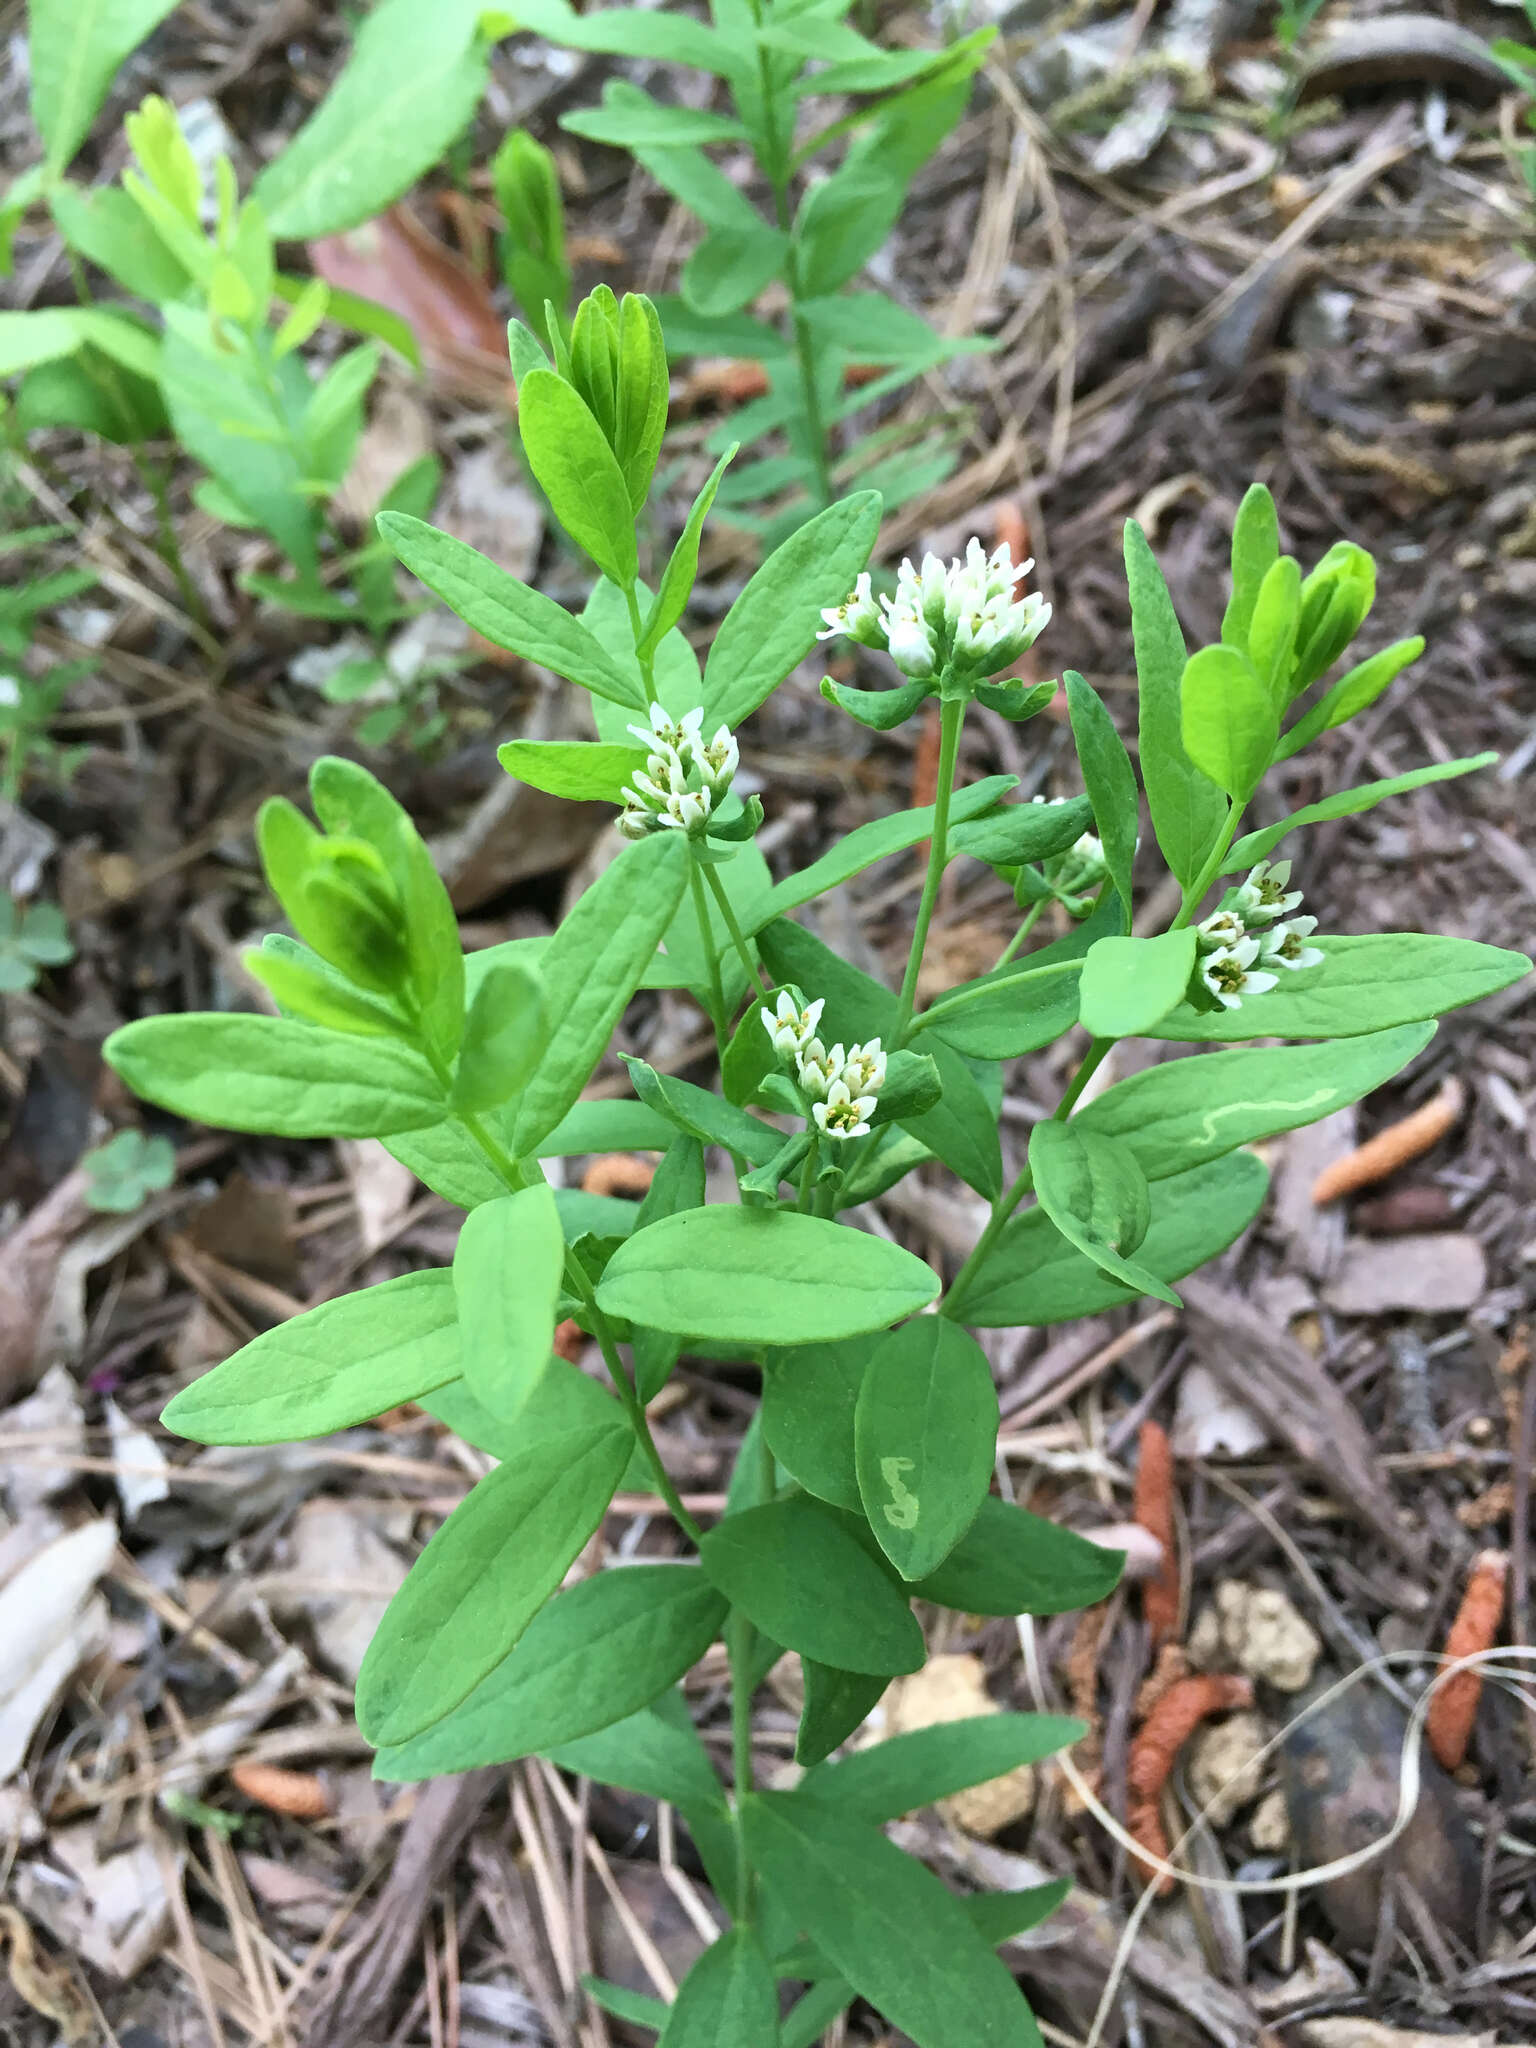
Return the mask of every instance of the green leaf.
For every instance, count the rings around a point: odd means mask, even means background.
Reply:
[[[1248,632],[1247,655],[1279,713],[1289,700],[1289,684],[1301,606],[1300,596],[1301,578],[1299,566],[1293,557],[1283,556],[1274,562],[1259,588]]]
[[[29,9],[29,61],[32,115],[45,142],[45,166],[56,174],[70,161],[86,136],[116,73],[127,58],[172,10],[177,0],[32,0]]]
[[[497,1648],[447,1715],[406,1740],[382,1744],[374,1775],[391,1780],[420,1780],[560,1749],[635,1714],[668,1689],[702,1656],[724,1622],[725,1602],[696,1565],[644,1563],[607,1569],[565,1590],[538,1611],[509,1655]],[[501,1616],[478,1597],[474,1635],[500,1634]],[[627,1456],[627,1430],[615,1437],[620,1465]],[[541,1546],[543,1532],[530,1524],[529,1541]],[[517,1467],[502,1467],[493,1479]]]
[[[1127,521],[1124,545],[1139,693],[1139,761],[1157,842],[1175,876],[1186,888],[1196,879],[1222,828],[1228,808],[1219,789],[1189,759],[1182,740],[1180,688],[1186,660],[1185,644],[1167,588],[1142,529],[1133,521]]]
[[[922,1634],[903,1594],[832,1513],[803,1495],[791,1495],[728,1516],[702,1537],[700,1559],[711,1581],[766,1636],[785,1647],[842,1670],[885,1676],[917,1670],[925,1657]]]
[[[987,1497],[969,1531],[938,1570],[913,1590],[916,1596],[964,1613],[1013,1617],[1075,1611],[1107,1597],[1118,1583],[1125,1562],[1122,1553],[1100,1547],[1066,1529],[992,1496]]]
[[[712,506],[722,478],[738,447],[734,441],[723,455],[693,503],[683,529],[664,570],[636,652],[641,659],[653,657],[666,633],[682,620],[695,581],[703,524]]]
[[[1080,960],[1102,938],[1123,933],[1124,915],[1118,896],[1108,888],[1093,912],[1062,939],[950,991],[919,1016],[916,1027],[968,1055],[992,1059],[1015,1057],[1055,1041],[1077,1021]]]
[[[805,523],[761,564],[728,612],[716,634],[704,670],[705,725],[723,722],[734,729],[751,714],[812,647],[822,623],[821,609],[845,601],[877,538],[882,505],[876,493],[861,492],[840,500]]]
[[[1073,1117],[1074,1127],[1114,1137],[1134,1153],[1149,1181],[1164,1179],[1276,1133],[1320,1120],[1382,1085],[1423,1050],[1435,1033],[1433,1023],[1409,1023],[1401,1027],[1317,1045],[1236,1051],[1168,1061],[1115,1085]]]
[[[765,1355],[763,1390],[760,1408],[763,1434],[778,1461],[807,1491],[832,1504],[857,1513],[863,1510],[855,1457],[855,1410],[868,1365],[884,1337],[865,1335],[836,1343],[770,1349]]]
[[[298,241],[334,234],[380,213],[444,157],[471,120],[486,87],[489,49],[477,36],[484,0],[448,0],[426,11],[414,0],[380,0],[361,25],[350,57],[335,85],[291,142],[259,175],[252,191],[277,241]]]
[[[618,806],[623,803],[623,787],[637,771],[644,771],[647,754],[642,747],[590,742],[547,742],[513,740],[500,745],[497,760],[510,776],[526,785],[573,801],[600,801]]]
[[[564,0],[519,0],[516,17],[519,26],[562,46],[579,50],[644,58],[729,75],[738,61],[726,38],[690,16],[627,7],[599,9],[580,15]]]
[[[803,927],[780,917],[757,933],[758,950],[778,983],[793,983],[826,1001],[825,1028],[845,1040],[878,1036],[889,1044],[896,1033],[897,1000],[888,990],[854,968]],[[1002,1188],[1001,1157],[995,1112],[963,1057],[949,1046],[931,1040],[922,1048],[937,1060],[943,1096],[933,1108],[909,1121],[905,1127],[987,1200],[996,1199]]]
[[[691,1083],[656,1073],[646,1062],[627,1054],[623,1056],[637,1095],[679,1130],[706,1143],[720,1145],[743,1156],[752,1166],[765,1166],[777,1156],[784,1144],[783,1133],[723,1098]]]
[[[889,1324],[928,1304],[939,1292],[939,1279],[927,1265],[890,1241],[827,1220],[791,1212],[716,1206],[664,1219],[631,1237],[611,1259],[598,1290],[599,1305],[609,1314],[703,1340],[754,1343],[769,1335],[791,1343],[835,1340]]]
[[[625,848],[564,920],[542,958],[548,1014],[554,1022],[549,1044],[519,1103],[512,1143],[518,1156],[527,1156],[574,1105],[604,1050],[678,906],[685,886],[689,848],[679,835],[659,834]]]
[[[1011,866],[1041,861],[1070,848],[1082,834],[1094,830],[1094,817],[1088,797],[1049,803],[1002,804],[975,822],[954,821],[953,811],[949,842],[951,849],[995,866]]]
[[[1073,670],[1064,674],[1073,737],[1110,876],[1121,902],[1129,909],[1132,901],[1131,884],[1139,815],[1139,801],[1134,770],[1109,713],[1089,684]]]
[[[855,1423],[856,1463],[863,1508],[883,1550],[905,1580],[920,1580],[936,1569],[973,1521],[992,1479],[999,1409],[989,1364],[979,1345],[956,1324],[940,1316],[917,1317],[883,1339],[873,1351],[858,1399]]]
[[[453,1261],[453,1283],[458,1304],[463,1377],[474,1396],[499,1417],[511,1421],[529,1398],[550,1357],[563,1272],[565,1241],[552,1189],[542,1182],[475,1207],[462,1226]]]
[[[1049,1120],[1035,1126],[1030,1136],[1029,1159],[1037,1199],[1059,1231],[1111,1276],[1180,1307],[1179,1299],[1155,1274],[1129,1257],[1145,1239],[1150,1219],[1149,1184],[1130,1150],[1119,1142],[1068,1123]]]
[[[781,2027],[782,2048],[813,2048],[822,2041],[826,2030],[852,2003],[854,1995],[851,1987],[834,1975],[830,1980],[813,1985],[786,2015]]]
[[[494,645],[549,668],[610,701],[643,716],[647,704],[637,675],[632,678],[617,666],[595,637],[560,605],[516,579],[464,542],[404,513],[389,512],[378,515],[377,528],[398,559],[475,630]]]
[[[870,730],[893,731],[905,722],[932,692],[932,681],[920,680],[887,689],[867,690],[842,684],[829,677],[824,677],[820,686],[822,696]]]
[[[937,335],[926,321],[881,292],[863,292],[799,301],[798,310],[821,348],[838,348],[863,365],[918,365],[925,368],[958,354],[985,351],[993,345],[981,337],[958,338]]]
[[[774,1980],[758,1937],[749,1926],[735,1926],[706,1949],[684,1979],[661,2034],[658,2048],[779,2048],[778,2003]]]
[[[1221,640],[1226,646],[1249,652],[1249,632],[1261,586],[1279,556],[1278,520],[1273,499],[1266,486],[1256,482],[1249,487],[1239,506],[1234,525],[1231,547],[1231,594],[1222,623]]]
[[[628,1461],[633,1439],[618,1411],[611,1425],[586,1427],[538,1443],[479,1482],[427,1544],[387,1611],[363,1660],[357,1684],[356,1719],[368,1740],[381,1748],[398,1746],[452,1712],[511,1650],[600,1523]]]
[[[954,1313],[973,1327],[1045,1326],[1099,1312],[1137,1298],[1143,1287],[1116,1281],[1067,1241],[1040,1207],[1010,1221],[960,1300],[953,1304]],[[1241,1152],[1155,1183],[1151,1189],[1151,1220],[1137,1262],[1166,1281],[1175,1281],[1225,1250],[1253,1219],[1268,1192],[1268,1173],[1251,1153]]]
[[[836,292],[878,251],[899,216],[905,188],[904,181],[883,165],[859,161],[851,152],[837,171],[807,189],[794,221],[803,294],[814,300]]]
[[[516,1096],[543,1053],[549,1030],[541,976],[533,966],[508,960],[482,978],[466,1018],[452,1094],[454,1108],[476,1112],[495,1108]]]
[[[365,1036],[398,1037],[402,1028],[402,1016],[392,1004],[356,989],[336,970],[294,939],[277,933],[265,935],[260,949],[249,949],[241,956],[244,967],[272,993],[284,1016],[304,1020],[339,1031]]]
[[[670,2009],[662,2000],[595,1976],[589,1973],[580,1978],[582,1988],[600,2009],[629,2024],[658,2032],[664,2026]]]
[[[1208,777],[1240,803],[1248,800],[1273,758],[1278,740],[1278,721],[1271,695],[1246,655],[1223,645],[1200,650],[1186,664],[1181,691],[1183,741],[1190,758]]]
[[[884,1675],[845,1671],[802,1656],[803,1704],[796,1737],[795,1762],[807,1767],[821,1762],[865,1721],[885,1691],[888,1681]]]
[[[516,1461],[532,1445],[581,1430],[603,1430],[615,1427],[622,1416],[613,1396],[578,1368],[551,1354],[537,1383],[514,1424],[479,1403],[462,1378],[449,1382],[423,1398],[420,1404],[473,1447],[502,1462]]]
[[[735,312],[752,300],[781,273],[790,243],[781,232],[755,217],[749,221],[711,229],[696,246],[684,265],[680,281],[682,296],[690,311],[706,319],[717,319]]]
[[[1094,1037],[1115,1039],[1145,1034],[1183,999],[1195,963],[1196,939],[1192,927],[1149,938],[1107,936],[1096,941],[1085,954],[1078,991],[1078,1019]]]
[[[884,1824],[955,1793],[1040,1761],[1080,1740],[1088,1731],[1082,1720],[1041,1714],[1001,1713],[945,1722],[889,1738],[808,1773],[800,1788],[808,1796],[874,1825]]]
[[[536,369],[524,376],[518,392],[518,426],[527,459],[563,528],[606,576],[623,588],[634,583],[637,573],[636,538],[628,488],[619,464],[595,417],[575,389],[553,371]]]
[[[1326,956],[1321,965],[1283,975],[1276,989],[1244,998],[1239,1009],[1202,1014],[1182,1005],[1162,1020],[1153,1036],[1178,1041],[1217,1041],[1268,1037],[1334,1039],[1380,1030],[1437,1016],[1496,992],[1530,972],[1531,962],[1524,954],[1456,938],[1412,933],[1380,933],[1359,936],[1319,937],[1312,941]]]
[[[854,828],[817,861],[778,884],[762,906],[758,926],[822,895],[875,863],[932,837],[933,811],[932,805],[901,811]],[[960,850],[972,850],[960,836],[967,831],[985,830],[995,822],[998,801],[1018,784],[1016,777],[989,777],[956,793],[951,809],[952,843]],[[1034,807],[1008,806],[1005,818]]]
[[[1454,778],[1494,765],[1500,757],[1492,751],[1446,762],[1430,764],[1407,773],[1336,792],[1236,841],[1223,864],[1223,874],[1241,873],[1268,856],[1284,837],[1295,829],[1368,811],[1384,800],[1433,783]]]
[[[830,1805],[796,1794],[751,1794],[741,1804],[748,1859],[784,1912],[797,1924],[813,1928],[816,1944],[855,1990],[921,2048],[1039,2048],[1040,2034],[1013,1978],[972,1924],[959,1902],[924,1865],[901,1851],[875,1828]]]
[[[719,1779],[678,1693],[668,1693],[650,1705],[589,1734],[547,1746],[542,1753],[558,1767],[646,1797],[669,1802],[687,1814],[699,1811],[714,1812],[723,1820],[727,1811]],[[658,1575],[696,1570],[689,1565],[622,1567],[626,1575],[655,1573],[654,1588],[660,1596],[648,1606],[638,1601],[625,1611],[658,1619],[680,1637],[673,1659],[703,1631],[704,1616],[678,1629],[683,1597]],[[713,1605],[708,1611],[723,1619],[724,1602],[708,1587]],[[618,1577],[618,1570],[609,1570],[590,1583],[610,1582]]]
[[[636,151],[643,148],[666,148],[745,139],[747,132],[739,121],[703,110],[661,104],[635,86],[621,99],[597,108],[581,109],[561,115],[559,125],[566,131],[606,145]]]
[[[368,1040],[285,1019],[222,1013],[191,1013],[138,1020],[110,1034],[102,1056],[137,1094],[182,1117],[224,1128],[288,1137],[379,1136],[418,1129],[441,1120],[447,1108],[442,1086],[422,1056],[386,1040]]]
[[[1406,667],[1419,658],[1426,644],[1420,635],[1396,642],[1357,665],[1324,694],[1317,704],[1283,736],[1276,759],[1289,758],[1321,733],[1346,723],[1375,701]]]
[[[451,1275],[441,1269],[409,1274],[329,1300],[258,1336],[177,1394],[162,1413],[164,1425],[179,1435],[207,1444],[263,1445],[325,1435],[364,1421],[446,1384],[460,1373],[460,1347]]]

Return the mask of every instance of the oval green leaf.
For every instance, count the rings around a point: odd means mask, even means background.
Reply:
[[[598,1290],[599,1305],[610,1315],[699,1339],[753,1343],[768,1333],[788,1343],[832,1341],[891,1324],[927,1305],[939,1293],[939,1278],[919,1259],[888,1241],[828,1220],[788,1212],[717,1206],[670,1217],[635,1233],[611,1258]]]
[[[940,1316],[923,1316],[888,1334],[873,1351],[858,1397],[855,1424],[857,1474],[864,1512],[885,1554],[907,1581],[921,1579],[936,1569],[974,1520],[993,1476],[999,1405],[987,1359],[977,1342],[952,1321]]]
[[[829,1512],[804,1496],[793,1495],[728,1516],[702,1539],[699,1555],[710,1580],[772,1641],[841,1670],[887,1676],[919,1669],[925,1655],[922,1634],[907,1602],[888,1575]]]
[[[1146,938],[1109,936],[1099,939],[1085,954],[1078,989],[1078,1020],[1095,1038],[1117,1038],[1144,1035],[1183,1000],[1195,962],[1196,936],[1192,927]]]

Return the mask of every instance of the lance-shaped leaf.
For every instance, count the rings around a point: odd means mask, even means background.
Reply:
[[[1035,1126],[1030,1138],[1029,1159],[1037,1198],[1059,1231],[1108,1274],[1178,1306],[1178,1298],[1156,1275],[1130,1258],[1146,1236],[1150,1218],[1150,1198],[1146,1179],[1129,1148],[1096,1132],[1078,1130],[1070,1123],[1053,1120]]]
[[[544,1181],[476,1207],[465,1220],[454,1255],[453,1278],[459,1309],[463,1375],[471,1393],[497,1416],[509,1421],[517,1415],[540,1379],[551,1352],[565,1253],[564,1236],[552,1189]]]
[[[325,1435],[346,1428],[429,1393],[459,1376],[460,1348],[452,1276],[443,1269],[409,1274],[329,1300],[258,1336],[177,1394],[162,1413],[164,1425],[180,1435],[206,1444],[267,1444]]]
[[[453,1710],[514,1646],[600,1522],[631,1454],[632,1438],[617,1410],[612,1425],[586,1427],[543,1440],[481,1480],[428,1543],[386,1612],[360,1668],[356,1700],[359,1728],[378,1747],[402,1744]]]

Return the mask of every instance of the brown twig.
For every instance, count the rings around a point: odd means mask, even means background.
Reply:
[[[1173,1507],[1174,1479],[1172,1447],[1166,1431],[1156,1422],[1148,1419],[1141,1427],[1132,1518],[1160,1543],[1163,1555],[1158,1573],[1144,1582],[1141,1591],[1143,1615],[1148,1625],[1154,1651],[1178,1633],[1180,1590]]]
[[[1406,1163],[1428,1151],[1459,1122],[1465,1107],[1465,1090],[1459,1078],[1449,1076],[1434,1097],[1328,1167],[1318,1177],[1312,1188],[1312,1204],[1322,1206],[1358,1189],[1378,1183]]]
[[[1493,1647],[1504,1608],[1509,1568],[1508,1553],[1485,1549],[1475,1559],[1460,1606],[1446,1638],[1444,1654],[1451,1663]],[[1446,1770],[1455,1771],[1465,1759],[1483,1686],[1482,1672],[1472,1668],[1449,1677],[1437,1690],[1426,1712],[1425,1735],[1436,1758]]]
[[[1128,1762],[1127,1828],[1151,1859],[1167,1860],[1168,1842],[1160,1811],[1161,1797],[1180,1750],[1201,1722],[1215,1714],[1253,1705],[1253,1686],[1247,1677],[1225,1674],[1201,1674],[1178,1680],[1163,1694],[1132,1740]],[[1159,1896],[1171,1891],[1174,1879],[1163,1874],[1156,1883]]]

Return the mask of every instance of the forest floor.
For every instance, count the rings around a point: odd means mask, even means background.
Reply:
[[[0,1337],[0,1578],[63,1528],[111,1518],[121,1532],[97,1602],[83,1584],[71,1618],[88,1653],[0,1789],[0,2042],[115,2041],[123,2048],[624,2042],[575,1989],[586,1969],[663,1996],[696,1954],[712,1908],[690,1850],[652,1806],[531,1763],[414,1788],[375,1785],[350,1707],[360,1650],[418,1546],[487,1464],[414,1409],[324,1442],[252,1452],[195,1450],[158,1427],[168,1393],[253,1334],[339,1291],[450,1258],[458,1216],[373,1144],[297,1145],[176,1127],[176,1179],[126,1216],[90,1210],[80,1154],[144,1115],[99,1062],[105,1033],[134,1014],[255,1002],[239,947],[274,921],[251,844],[254,809],[329,750],[368,759],[432,836],[473,946],[545,930],[597,852],[605,811],[502,796],[497,741],[569,729],[567,699],[521,664],[466,646],[435,616],[415,652],[452,658],[386,753],[358,743],[360,711],[318,690],[334,629],[273,614],[239,587],[265,548],[176,500],[204,632],[151,547],[142,485],[113,450],[58,434],[6,479],[8,520],[66,526],[52,559],[100,578],[39,631],[51,656],[89,662],[52,730],[77,756],[0,808],[0,877],[62,905],[77,953],[30,993],[0,997],[0,1267],[17,1319]],[[1483,1550],[1512,1555],[1499,1642],[1536,1644],[1529,1557],[1536,1376],[1524,1328],[1536,1283],[1536,980],[1453,1016],[1398,1080],[1354,1111],[1268,1147],[1273,1199],[1177,1314],[1146,1303],[1059,1330],[988,1333],[1004,1417],[999,1483],[1081,1530],[1126,1524],[1149,1420],[1172,1435],[1179,1619],[1156,1659],[1137,1588],[1036,1631],[946,1617],[928,1672],[886,1699],[887,1729],[995,1703],[1085,1710],[1095,1729],[1076,1762],[1120,1816],[1139,1694],[1154,1665],[1246,1673],[1256,1704],[1197,1735],[1168,1786],[1177,1822],[1250,1763],[1181,1853],[1197,1873],[1122,1938],[1142,1887],[1134,1866],[1058,1770],[902,1822],[902,1838],[959,1886],[1074,1881],[1064,1912],[1006,1950],[1056,2043],[1391,2048],[1536,2040],[1536,1707],[1490,1684],[1460,1769],[1432,1767],[1410,1838],[1331,1886],[1234,1893],[1360,1848],[1397,1809],[1402,1725]],[[1269,19],[1180,2],[1169,15],[1013,11],[965,122],[918,182],[878,278],[946,331],[991,336],[905,401],[960,437],[955,473],[887,524],[885,554],[1025,532],[1054,615],[1038,659],[1083,670],[1130,729],[1134,686],[1119,530],[1134,515],[1151,534],[1192,641],[1217,637],[1234,505],[1262,477],[1304,565],[1343,535],[1375,550],[1381,579],[1370,644],[1422,632],[1430,648],[1409,682],[1275,779],[1273,817],[1350,783],[1493,749],[1501,765],[1312,832],[1298,874],[1325,932],[1429,928],[1528,950],[1536,917],[1536,272],[1487,70],[1437,31],[1516,32],[1508,9],[1441,6],[1362,58],[1312,59],[1307,93],[1286,113]],[[477,170],[416,197],[377,246],[411,276],[432,363],[381,387],[352,504],[428,447],[448,465],[437,520],[562,598],[581,589],[514,457],[498,295],[486,285],[487,181]],[[119,113],[151,88],[214,105],[244,173],[304,116],[345,48],[339,8],[183,6],[119,82]],[[922,724],[874,736],[829,709],[808,661],[743,735],[777,873],[932,786]],[[664,196],[615,154],[559,134],[558,113],[596,98],[603,65],[504,43],[467,164],[519,120],[559,150],[584,284],[671,289],[687,241]],[[662,1453],[700,1512],[717,1503],[754,1399],[749,1375],[694,1360],[655,1404]],[[899,973],[921,878],[908,854],[861,876],[823,931],[848,956]],[[945,889],[930,957],[935,988],[989,966],[1015,913],[991,872],[961,861]],[[1313,1204],[1321,1168],[1432,1098],[1452,1107],[1435,1147],[1345,1202]],[[1018,773],[1025,795],[1073,789],[1065,726],[969,725],[962,774]],[[657,541],[666,545],[704,471],[732,380],[683,372]],[[952,1270],[977,1229],[970,1197],[919,1178],[885,1218],[919,1253]],[[679,995],[637,1001],[627,1041],[659,1069],[709,1079],[704,1021]],[[1015,1162],[1077,1053],[1070,1043],[1009,1071],[1003,1136]],[[702,640],[751,567],[751,542],[725,526],[707,545],[693,629]],[[795,1680],[775,1671],[754,1717],[759,1778],[788,1767]],[[71,286],[57,242],[21,236],[12,304],[60,302]],[[626,1557],[670,1542],[654,1500],[619,1497],[601,1542]],[[1324,1686],[1391,1655],[1270,1755],[1251,1761]],[[24,79],[0,84],[0,148],[28,161]],[[719,1669],[689,1682],[706,1739],[728,1751]],[[589,1186],[632,1187],[643,1160],[567,1162]],[[857,2006],[829,2042],[892,2040]],[[1068,129],[1059,112],[1108,72],[1096,109]]]

